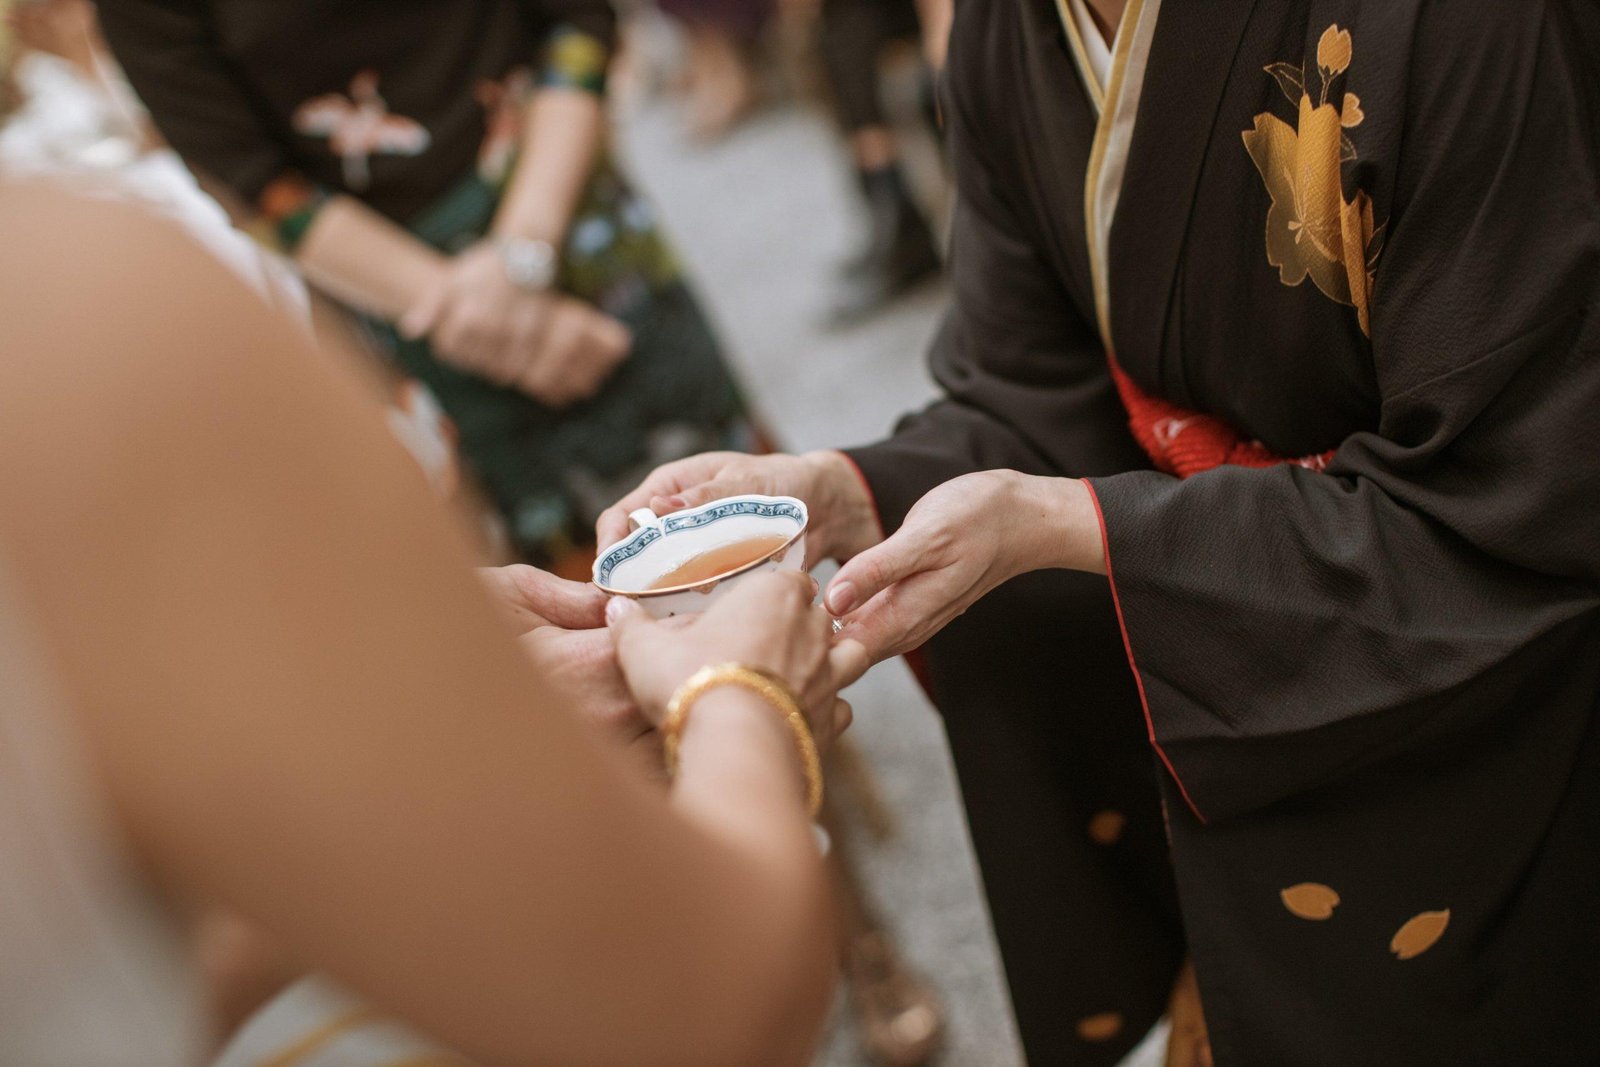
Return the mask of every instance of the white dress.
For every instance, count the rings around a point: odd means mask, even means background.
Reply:
[[[177,929],[138,878],[94,780],[72,722],[51,680],[46,657],[0,564],[0,1065],[7,1067],[185,1067],[197,1063],[203,1032],[200,1000]]]

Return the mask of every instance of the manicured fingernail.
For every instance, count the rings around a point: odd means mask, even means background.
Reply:
[[[674,495],[665,498],[664,502],[668,508],[681,509],[688,505],[688,501],[683,497],[679,495]]]
[[[830,587],[826,597],[828,610],[835,616],[841,616],[850,612],[855,607],[856,587],[849,580],[837,583]]]
[[[626,615],[637,609],[637,605],[628,597],[614,596],[608,601],[605,613],[608,624],[613,624]]]

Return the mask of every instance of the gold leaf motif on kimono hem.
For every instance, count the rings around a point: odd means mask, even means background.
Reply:
[[[1390,950],[1400,960],[1412,959],[1431,949],[1443,935],[1449,924],[1451,913],[1449,908],[1419,913],[1403,924],[1391,939]]]

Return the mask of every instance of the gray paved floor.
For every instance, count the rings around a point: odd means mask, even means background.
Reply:
[[[841,151],[822,117],[794,107],[763,112],[719,145],[707,148],[685,144],[672,105],[651,101],[624,120],[621,150],[637,181],[652,194],[753,398],[790,449],[868,442],[887,431],[897,414],[921,403],[933,392],[922,362],[944,295],[940,288],[920,293],[873,321],[848,331],[828,332],[820,324],[834,265],[851,247],[855,208]],[[898,822],[893,840],[858,850],[872,893],[909,957],[939,986],[948,1008],[951,1040],[942,1062],[953,1067],[1011,1067],[1021,1060],[941,726],[899,661],[879,666],[851,692],[858,714],[853,734]],[[830,1067],[864,1064],[846,1020],[840,1020],[819,1062]]]

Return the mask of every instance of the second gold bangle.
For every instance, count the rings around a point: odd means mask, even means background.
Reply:
[[[792,735],[801,763],[806,782],[806,802],[809,814],[815,819],[821,808],[824,788],[819,755],[811,730],[805,719],[799,702],[785,683],[758,669],[735,663],[709,665],[699,670],[682,684],[669,702],[662,727],[666,768],[670,776],[675,776],[678,768],[680,741],[691,709],[696,700],[712,689],[723,686],[737,686],[756,693],[781,714]]]

